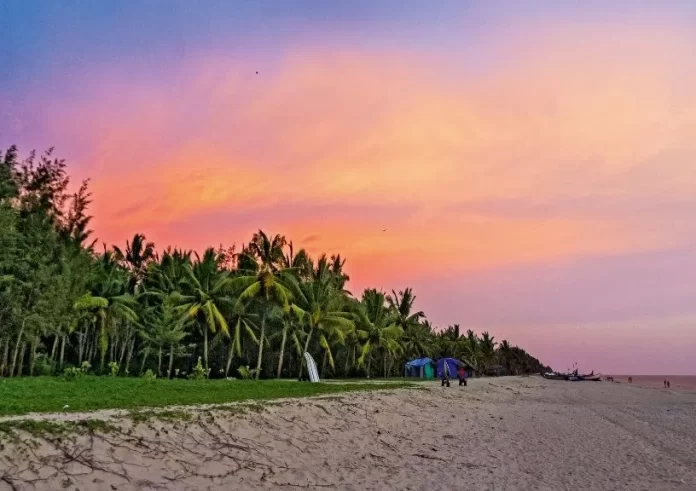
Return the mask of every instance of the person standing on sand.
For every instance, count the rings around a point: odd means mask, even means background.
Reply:
[[[449,382],[450,372],[449,367],[447,361],[444,361],[443,366],[441,385],[443,388],[445,385],[450,388],[450,380]]]
[[[463,386],[461,385],[467,386],[466,373],[466,371],[463,366],[458,367],[458,372],[459,386]]]
[[[663,380],[663,387],[666,388],[667,386],[667,382],[666,380],[667,379]]]
[[[667,380],[667,387],[669,390],[670,386],[670,382],[671,381]]]

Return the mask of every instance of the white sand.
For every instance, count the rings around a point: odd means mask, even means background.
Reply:
[[[648,389],[624,384],[546,381],[537,377],[473,380],[469,387],[441,389],[438,383],[428,383],[424,389],[358,394],[281,402],[241,415],[229,410],[195,409],[196,420],[188,422],[150,422],[136,425],[116,412],[92,413],[120,426],[116,434],[78,436],[75,441],[33,438],[36,448],[24,434],[23,443],[4,441],[0,456],[0,489],[143,490],[328,488],[344,490],[420,489],[532,490],[696,490],[696,393]]]

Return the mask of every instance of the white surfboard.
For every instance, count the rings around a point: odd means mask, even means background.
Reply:
[[[307,363],[308,370],[310,381],[314,383],[319,382],[319,377],[317,367],[315,362],[311,355],[308,352],[304,352],[304,356]]]

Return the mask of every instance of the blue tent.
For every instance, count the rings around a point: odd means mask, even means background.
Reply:
[[[437,377],[441,379],[443,374],[445,363],[446,363],[449,369],[449,376],[453,378],[457,376],[457,370],[459,366],[465,366],[462,362],[456,359],[452,358],[442,358],[437,361]]]
[[[405,368],[405,376],[408,377],[433,378],[433,360],[427,357],[412,360],[406,363]]]

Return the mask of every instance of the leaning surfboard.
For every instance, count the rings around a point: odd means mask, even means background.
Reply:
[[[311,355],[307,352],[304,352],[304,356],[307,364],[309,376],[310,381],[314,383],[319,382],[319,377],[317,367],[315,362]]]

